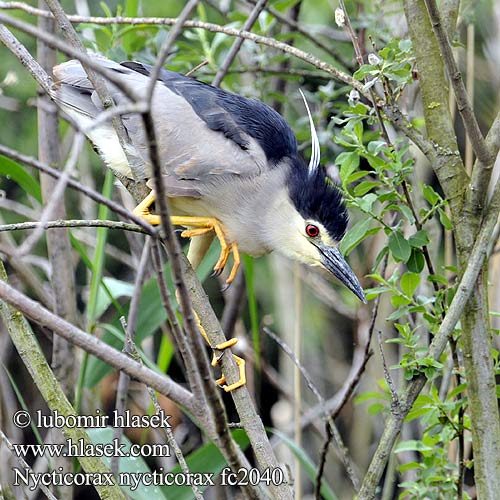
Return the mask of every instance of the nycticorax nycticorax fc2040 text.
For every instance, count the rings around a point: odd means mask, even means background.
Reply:
[[[239,251],[255,256],[266,254],[274,250],[303,263],[324,268],[331,272],[359,298],[365,302],[362,286],[336,246],[347,228],[347,212],[340,193],[320,166],[320,150],[312,118],[306,103],[312,133],[312,155],[308,166],[299,156],[295,137],[290,127],[281,115],[260,101],[242,97],[168,70],[162,70],[153,93],[152,112],[165,186],[174,224],[186,227],[183,236],[192,238],[188,256],[194,268],[198,265],[216,234],[221,244],[221,253],[213,271],[222,271],[232,251],[234,262],[227,284],[233,280],[239,266]],[[129,140],[126,158],[111,123],[101,125],[87,133],[109,168],[127,177],[151,180],[146,139],[139,114],[126,114],[122,119]],[[98,98],[79,61],[70,61],[54,67],[53,99],[84,130],[103,109]],[[98,56],[97,61],[120,77],[139,95],[145,95],[149,82],[150,66],[135,62],[117,63]],[[150,224],[159,224],[159,216],[149,213],[154,199],[153,191],[134,211]],[[115,104],[125,104],[129,100],[115,87],[110,86]],[[231,390],[245,383],[243,360],[237,359],[242,377],[240,381],[224,389]],[[217,349],[235,345],[232,339]],[[136,165],[129,165],[130,158],[138,160]]]

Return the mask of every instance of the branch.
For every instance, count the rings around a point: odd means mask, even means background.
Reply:
[[[61,231],[45,231],[47,251],[50,267],[50,284],[54,298],[54,312],[71,323],[77,324],[77,308],[75,290],[75,277],[71,246],[67,230]],[[65,165],[62,169],[63,174],[57,181],[46,175],[39,176],[44,206],[39,217],[40,222],[45,222],[51,218],[66,219],[66,211],[64,195],[67,179],[73,172],[84,141],[83,135],[79,133],[74,135],[72,147]],[[57,109],[51,102],[47,93],[40,91],[39,100],[43,105],[37,107],[38,129],[38,156],[40,160],[61,169],[58,114]],[[62,389],[70,401],[74,401],[75,387],[75,374],[78,368],[75,358],[74,346],[56,335],[53,336],[51,365]],[[49,73],[57,61],[57,53],[38,39],[37,44],[37,58],[43,71]],[[27,255],[43,235],[44,230],[41,225],[27,237],[17,249],[17,256]],[[73,472],[73,461],[71,457],[54,457],[53,469],[61,469],[68,472]],[[39,28],[53,34],[56,26],[53,20],[45,18],[38,18]],[[59,485],[55,490],[60,498],[69,498],[73,496],[73,485]],[[58,430],[54,429],[50,433],[49,439],[53,442],[64,445],[64,435]],[[39,0],[39,6],[45,6],[43,0]]]
[[[89,334],[47,310],[39,304],[9,285],[4,281],[0,280],[0,299],[9,304],[39,324],[49,328],[56,334],[116,368],[124,371],[132,377],[152,387],[164,395],[170,398],[192,413],[195,403],[193,399],[192,394],[168,377],[143,366],[99,339]]]
[[[468,263],[454,297],[445,317],[429,348],[428,355],[438,359],[446,346],[449,337],[452,333],[475,286],[476,281],[482,268],[488,250],[488,246],[497,220],[500,212],[500,181],[496,187],[483,224],[469,258]],[[358,495],[358,499],[369,500],[375,498],[376,490],[386,465],[389,455],[400,432],[404,419],[410,410],[415,400],[427,381],[426,377],[421,375],[409,382],[408,386],[400,399],[400,411],[391,413],[385,424],[383,433],[374,456],[371,462]]]
[[[119,215],[131,221],[145,233],[151,236],[157,236],[157,231],[152,226],[130,212],[120,204],[108,199],[92,189],[87,187],[73,179],[69,178],[67,182],[68,186],[81,192],[93,200],[106,206]],[[57,179],[63,174],[61,172],[32,157],[25,155],[5,146],[0,143],[0,154],[4,155],[14,160],[32,167]],[[131,224],[128,229],[133,231]]]
[[[191,301],[185,279],[188,269],[194,274],[190,265],[183,265],[185,257],[180,248],[179,243],[173,232],[164,184],[153,121],[150,113],[144,113],[142,117],[147,140],[149,157],[152,164],[155,195],[155,201],[161,220],[161,227],[163,231],[163,242],[170,260],[172,274],[175,286],[178,292],[181,312],[188,335],[188,342],[195,356],[208,408],[212,413],[215,429],[214,438],[232,470],[237,471],[242,465],[241,458],[241,451],[232,438],[227,422],[226,412],[216,386],[211,379],[211,375],[207,358],[201,342],[201,337],[196,324]],[[242,487],[242,492],[250,498],[259,499],[258,489],[248,484]],[[259,443],[252,443],[254,450],[263,444],[262,438],[267,442],[267,436],[260,436]],[[284,486],[269,485],[271,489],[279,492]],[[234,359],[230,356],[224,356],[229,359],[236,369]],[[206,308],[213,311],[206,297]],[[248,399],[247,404],[253,407],[253,403]]]
[[[311,41],[315,45],[340,63],[343,68],[349,68],[352,66],[350,61],[346,58],[338,51],[326,45],[303,27],[303,24],[298,22],[294,19],[283,14],[270,6],[266,6],[265,10],[280,22],[291,28],[291,30],[299,33],[304,37]],[[255,6],[256,0],[247,0]],[[328,35],[328,40],[335,40],[330,37]],[[339,41],[337,38],[335,41]]]
[[[59,228],[84,227],[105,227],[109,229],[114,229],[130,231],[145,234],[146,232],[144,229],[136,225],[122,222],[107,220],[101,220],[57,220],[42,222],[39,221],[7,224],[0,225],[0,232],[6,232],[13,231],[34,229],[38,227],[43,227],[44,229]]]
[[[493,160],[489,165],[483,165],[477,158],[472,171],[470,187],[468,195],[468,199],[466,203],[466,210],[471,210],[473,213],[482,210],[485,199],[485,195],[489,186],[491,176],[495,163],[495,158],[498,154],[500,147],[500,113],[499,111],[486,137],[486,146],[492,154]]]
[[[7,276],[2,263],[0,261],[0,287],[1,291],[7,290],[8,300],[0,303],[0,314],[15,346],[34,382],[52,412],[57,411],[64,416],[76,415],[74,410],[49,366],[39,345],[28,323],[19,310],[16,304],[16,297],[21,296],[20,305],[27,305],[27,301],[61,321],[64,321],[41,307],[9,286],[6,282]],[[84,455],[77,458],[87,473],[101,474],[105,478],[109,473],[109,469],[100,458]],[[75,443],[81,441],[85,446],[90,445],[91,441],[84,428],[65,426],[61,429],[66,439]],[[116,500],[124,500],[125,496],[114,480],[110,485],[94,485],[100,497]],[[2,300],[7,298],[0,293]],[[89,336],[82,331],[83,336]]]
[[[301,50],[282,42],[246,31],[222,26],[216,24],[193,20],[189,20],[183,24],[184,28],[200,28],[212,32],[220,33],[253,41],[255,43],[264,45],[289,54],[312,65],[316,68],[326,72],[338,80],[350,85],[363,95],[366,95],[362,84],[346,73],[339,70],[332,65],[315,57],[311,54]],[[62,52],[78,59],[85,63],[94,70],[99,71],[99,65],[95,63],[91,62],[91,58],[84,57],[61,42],[52,39],[53,45],[47,40],[51,40],[51,38],[33,28],[30,24],[19,21],[9,16],[0,13],[0,21],[10,25],[27,33],[40,38],[48,44],[55,47]],[[178,20],[174,18],[157,18],[157,24],[166,25],[174,25]],[[115,18],[125,23],[133,25],[141,24],[141,18]],[[110,18],[87,17],[85,21],[102,25],[102,21],[109,22]],[[114,84],[116,79],[109,78],[108,72],[100,72]],[[70,20],[75,18],[80,16],[71,16]],[[0,1],[0,9],[2,4]],[[151,21],[152,18],[147,18]]]
[[[239,51],[244,41],[245,40],[239,36],[233,43],[229,52],[220,67],[212,83],[213,86],[218,87],[227,73],[231,65]],[[268,0],[258,0],[244,24],[242,29],[246,31],[251,30],[255,22],[260,14],[266,6]]]
[[[491,174],[491,170],[486,167],[492,165],[494,159],[490,151],[485,142],[474,113],[463,81],[457,64],[454,58],[451,46],[445,29],[441,21],[439,10],[434,0],[424,0],[428,11],[430,20],[440,48],[444,63],[454,91],[458,109],[461,115],[463,121],[464,127],[471,142],[472,147],[479,161],[477,167],[483,170],[481,177],[485,177],[480,182],[482,189],[478,196],[485,198]]]
[[[80,54],[86,55],[87,52],[84,46],[58,0],[45,0],[45,1],[52,13],[58,27],[71,46]],[[112,96],[100,71],[96,71],[84,61],[78,57],[86,74],[91,83],[93,88],[102,104],[105,110],[115,105]],[[138,158],[131,158],[126,146],[129,142],[127,133],[120,117],[115,115],[112,119],[112,124],[123,152],[130,166],[137,165]],[[138,170],[143,173],[145,166],[141,165]],[[135,168],[131,171],[135,177]],[[142,178],[139,174],[138,179]]]
[[[42,41],[47,45],[69,56],[77,59],[83,64],[105,77],[108,81],[112,83],[128,97],[132,100],[136,100],[136,95],[132,88],[128,85],[114,72],[97,63],[94,58],[71,47],[53,35],[41,30],[30,24],[4,14],[0,11],[0,23],[5,23]],[[25,51],[25,57],[27,52]]]

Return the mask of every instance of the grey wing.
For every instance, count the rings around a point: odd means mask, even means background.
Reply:
[[[160,160],[169,196],[180,196],[201,197],[203,184],[217,182],[223,176],[257,176],[267,167],[266,156],[258,142],[243,131],[238,135],[239,143],[222,131],[210,128],[184,97],[159,82],[154,89],[152,112],[159,148]],[[82,125],[84,121],[89,121],[102,110],[91,85],[78,62],[70,61],[54,68],[56,95],[55,99],[64,110]],[[151,176],[147,143],[141,117],[135,113],[122,116],[130,143],[130,152],[146,164],[146,170],[138,176],[146,179]],[[109,124],[88,137],[96,144],[109,167],[120,170],[112,153],[120,144]],[[116,71],[139,93],[145,92],[149,80],[147,75],[105,59],[99,59],[107,66]],[[215,105],[208,112],[230,121],[231,116]],[[111,88],[116,104],[126,102],[126,98],[116,89]],[[111,144],[110,135],[114,136],[115,143]]]

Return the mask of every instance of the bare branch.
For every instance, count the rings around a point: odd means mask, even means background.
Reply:
[[[127,324],[126,324],[124,344],[122,352],[127,355],[131,355],[135,348],[134,339],[142,288],[144,281],[151,248],[151,239],[147,238],[141,257],[137,271],[132,298],[131,298]],[[117,387],[115,407],[119,415],[124,415],[127,408],[128,392],[130,377],[124,371],[120,371]],[[113,455],[110,460],[110,468],[116,478],[118,476],[119,468],[119,455]],[[120,443],[124,432],[124,427],[116,426],[113,431],[113,439]]]
[[[226,74],[239,51],[244,41],[244,39],[240,37],[235,40],[230,50],[225,59],[220,66],[214,79],[212,85],[218,87]],[[242,29],[246,31],[251,30],[260,13],[264,10],[268,0],[258,0],[244,24]]]
[[[0,225],[0,232],[4,232],[34,229],[41,226],[43,229],[60,228],[83,227],[105,227],[111,229],[115,229],[136,232],[144,234],[147,232],[139,226],[122,222],[107,220],[101,220],[98,219],[94,220],[57,220],[42,222],[37,221],[33,222],[26,222]]]
[[[183,407],[192,412],[195,404],[192,394],[168,377],[143,366],[126,355],[110,346],[96,337],[85,332],[44,308],[39,304],[6,283],[0,280],[0,299],[17,309],[37,323],[48,327],[56,334],[116,368],[121,369],[134,378],[154,388]]]
[[[147,234],[151,236],[157,235],[157,231],[150,225],[130,212],[121,205],[103,196],[99,193],[87,187],[75,180],[70,178],[67,183],[69,187],[76,189],[95,201],[106,206],[116,213],[136,224]],[[5,146],[0,143],[0,153],[16,161],[33,167],[57,179],[63,174],[61,172],[47,165],[32,157],[25,155]]]
[[[494,159],[490,151],[485,142],[474,113],[463,81],[457,64],[454,57],[447,33],[441,21],[441,17],[435,0],[424,0],[427,8],[432,26],[438,42],[445,66],[453,88],[457,104],[457,107],[461,115],[465,129],[470,140],[473,149],[479,161],[478,168],[482,168],[484,171],[485,180],[480,183],[484,189],[480,196],[485,197],[488,184],[491,173],[491,169]]]
[[[318,69],[326,72],[335,78],[351,86],[364,95],[366,94],[361,83],[346,73],[339,70],[332,65],[317,58],[313,55],[282,42],[246,31],[222,26],[216,24],[203,22],[195,20],[189,20],[184,22],[184,28],[200,28],[208,31],[222,33],[230,36],[239,37],[276,49],[289,54],[312,65]],[[99,65],[95,63],[90,62],[90,58],[82,57],[82,55],[66,46],[58,40],[54,40],[39,33],[30,25],[0,13],[0,22],[3,22],[42,39],[51,45],[47,40],[51,40],[53,46],[62,52],[77,58],[93,69],[99,72]],[[166,18],[159,18],[156,24],[169,25],[174,25],[178,19]],[[132,25],[141,24],[141,18],[118,18],[122,21]],[[101,18],[89,17],[85,22],[100,24],[99,19],[108,23],[110,18]],[[100,71],[107,79],[115,83],[114,79],[108,75],[108,72]],[[76,18],[73,15],[69,20]]]

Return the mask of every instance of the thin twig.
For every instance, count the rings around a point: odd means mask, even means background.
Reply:
[[[220,66],[212,83],[213,86],[219,87],[222,81],[242,46],[244,39],[240,37],[235,40],[224,60]],[[250,31],[261,13],[264,9],[268,1],[269,0],[258,0],[244,24],[242,29],[246,31]]]
[[[381,331],[378,329],[377,336],[378,342],[380,355],[381,357],[384,375],[385,380],[389,388],[390,393],[392,402],[391,411],[399,411],[400,407],[400,404],[396,388],[394,382],[387,365],[383,348],[382,335]]]
[[[316,387],[306,369],[300,362],[291,348],[279,337],[266,327],[262,330],[275,341],[280,347],[290,358],[294,364],[294,365],[298,367],[308,387],[316,397],[323,410],[322,412],[325,418],[326,425],[329,429],[328,434],[334,436],[336,441],[340,456],[346,470],[347,474],[353,485],[356,491],[359,487],[359,480],[352,465],[347,449],[344,444],[340,434],[333,420],[326,410],[325,404],[325,400]]]
[[[287,53],[312,65],[321,70],[325,71],[338,80],[350,85],[364,95],[366,94],[361,83],[346,73],[339,70],[332,65],[315,57],[314,55],[268,37],[261,36],[250,32],[199,21],[189,20],[184,23],[184,28],[199,28],[218,33],[223,33],[230,36],[240,37],[281,51]],[[112,76],[106,71],[99,67],[99,63],[91,62],[91,58],[85,57],[58,40],[41,33],[30,25],[4,14],[0,13],[0,22],[3,22],[34,36],[42,38],[47,43],[53,46],[62,52],[77,58],[105,76],[109,80],[115,83],[113,80],[122,80]],[[178,19],[166,18],[161,18],[159,24],[170,25],[174,25]],[[127,24],[142,24],[135,22],[139,19],[133,18],[121,18],[127,20]],[[94,22],[99,20],[99,18],[89,18],[89,22]]]
[[[32,469],[19,453],[17,450],[15,450],[12,444],[0,427],[0,443],[5,445],[8,448],[12,455],[19,464],[23,471],[29,471],[33,473]],[[50,500],[57,500],[57,499],[48,488],[43,481],[39,481],[37,485],[46,496]],[[30,487],[31,490],[31,484]]]
[[[64,199],[64,193],[69,178],[74,172],[84,140],[83,134],[75,134],[70,154],[64,167],[61,171],[61,175],[57,181],[49,198],[45,202],[44,207],[40,216],[40,223],[30,235],[22,244],[18,249],[18,255],[22,257],[29,254],[34,246],[42,236],[45,228],[44,223],[50,219],[61,203],[61,199]]]
[[[170,447],[174,449],[175,455],[183,473],[189,478],[190,471],[184,456],[176,440],[173,432],[170,426],[168,425],[163,428],[165,432]],[[148,392],[155,408],[156,414],[161,415],[163,410],[160,405],[157,397],[153,389],[149,387],[147,387]],[[190,484],[194,497],[198,500],[203,500],[203,496],[201,492],[197,486],[192,482]]]
[[[122,369],[132,377],[152,387],[190,411],[194,410],[194,403],[192,394],[168,377],[141,365],[94,336],[83,331],[47,310],[39,304],[6,283],[0,280],[0,299],[10,304],[37,323],[48,327],[56,334],[73,343],[84,350],[118,369]]]
[[[105,227],[109,229],[113,229],[136,232],[143,234],[147,232],[141,227],[136,225],[118,221],[104,220],[57,220],[41,222],[37,221],[8,224],[4,224],[0,225],[0,232],[5,232],[34,229],[41,226],[43,229],[60,228],[85,227]]]
[[[129,220],[141,228],[147,235],[154,236],[157,234],[157,230],[129,211],[121,205],[103,196],[98,192],[93,190],[73,179],[69,178],[67,183],[69,187],[76,189],[95,201],[106,206],[119,215]],[[33,167],[57,179],[61,177],[61,172],[32,157],[23,154],[4,145],[0,144],[0,154],[4,155],[16,161]]]
[[[58,0],[45,0],[54,17],[59,28],[63,35],[69,43],[79,54],[88,55],[84,46]],[[101,102],[104,109],[110,108],[114,106],[114,101],[105,81],[100,72],[95,70],[83,60],[79,58],[83,68],[91,83],[93,88]],[[129,142],[127,133],[120,117],[117,115],[112,117],[112,124],[124,154],[128,161],[129,165],[136,165],[140,158],[134,158],[135,162],[132,159],[126,146]],[[138,170],[145,170],[144,166]]]
[[[202,385],[193,352],[178,321],[175,309],[172,303],[172,299],[164,278],[164,266],[162,261],[159,243],[155,241],[152,248],[152,258],[153,266],[157,276],[158,285],[162,304],[166,312],[173,336],[180,353],[184,366],[187,380],[193,393],[200,402],[204,402],[205,396],[201,389]]]
[[[149,76],[150,80],[146,91],[145,100],[149,107],[151,107],[153,92],[162,68],[168,56],[170,51],[179,35],[181,34],[185,23],[200,0],[189,0],[171,29],[169,32],[167,37],[161,47],[153,68]]]
[[[211,378],[208,361],[195,320],[190,297],[184,278],[184,272],[182,261],[183,254],[173,232],[158,152],[156,137],[153,122],[150,113],[142,114],[143,123],[148,140],[149,156],[153,169],[155,197],[157,208],[160,215],[163,234],[162,240],[165,245],[170,262],[174,283],[178,292],[181,312],[188,335],[188,341],[193,352],[201,378],[204,393],[215,424],[215,431],[213,436],[232,470],[237,471],[247,462],[231,435],[227,426],[227,418],[225,410],[216,387]],[[251,498],[259,498],[258,487],[248,484],[241,487],[243,494]]]
[[[173,231],[164,183],[158,146],[153,120],[151,112],[141,114],[142,121],[147,139],[149,159],[152,167],[156,204],[160,217],[163,234],[162,240],[169,256],[174,283],[178,292],[181,311],[188,334],[188,342],[193,352],[197,365],[206,399],[208,403],[207,407],[211,411],[215,427],[213,436],[230,467],[236,471],[248,463],[243,454],[232,438],[227,425],[227,416],[219,394],[210,377],[209,363],[202,345],[201,340],[194,316],[191,302],[184,278],[183,255]],[[168,52],[169,48],[174,42],[196,2],[190,1],[183,10],[172,31],[160,51],[164,58]],[[260,497],[260,488],[250,484],[242,485],[241,490],[246,497],[256,499]],[[154,74],[159,74],[160,64],[155,65],[156,73],[152,72],[150,88],[156,83]],[[280,495],[281,488],[274,485],[270,487]],[[150,100],[152,97],[152,89],[148,93]]]
[[[133,346],[142,289],[149,260],[151,245],[151,239],[147,238],[140,260],[134,285],[133,293],[131,298],[127,324],[125,330],[125,335],[124,344],[122,352],[127,355],[131,355]],[[120,371],[117,389],[115,405],[118,415],[124,415],[127,407],[128,391],[130,377],[125,372]],[[114,476],[118,478],[119,466],[119,454],[111,456],[110,467]],[[113,439],[120,444],[124,429],[120,426],[116,426],[113,432]]]
[[[114,85],[128,97],[133,100],[137,97],[133,89],[118,75],[114,72],[104,67],[92,57],[75,49],[55,36],[41,30],[34,26],[7,15],[0,12],[0,23],[5,23],[42,41],[47,45],[71,57],[75,58],[106,78],[110,82]],[[6,45],[17,57],[17,52],[7,44]],[[28,62],[23,59],[19,59],[23,64]],[[24,55],[28,54],[25,49]]]
[[[270,14],[277,20],[283,24],[289,27],[292,32],[300,33],[301,35],[309,40],[319,48],[336,60],[345,68],[351,68],[351,62],[331,46],[327,45],[305,28],[303,23],[285,15],[270,6],[266,6],[265,9]],[[256,0],[247,0],[255,6]]]

